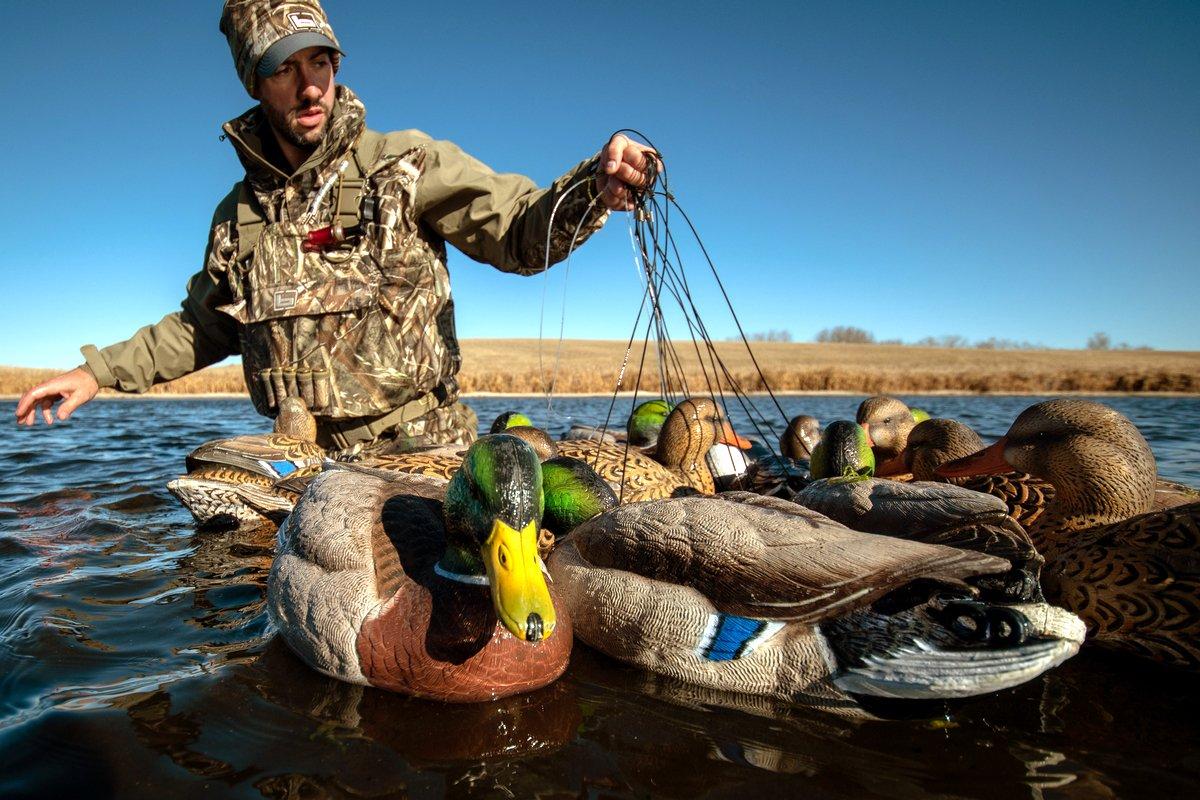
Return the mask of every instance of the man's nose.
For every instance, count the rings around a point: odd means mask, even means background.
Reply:
[[[323,77],[322,72],[316,69],[302,68],[300,71],[301,82],[300,83],[300,96],[306,99],[318,99],[323,96],[326,87],[322,85],[321,81]]]

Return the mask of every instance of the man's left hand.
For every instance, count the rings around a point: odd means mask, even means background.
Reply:
[[[601,151],[596,180],[596,189],[601,200],[608,209],[618,211],[630,211],[634,209],[633,189],[646,189],[653,185],[655,177],[663,169],[656,150],[631,140],[622,134],[615,134]]]

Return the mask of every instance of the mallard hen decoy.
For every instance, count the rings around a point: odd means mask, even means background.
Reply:
[[[272,620],[292,650],[314,669],[336,678],[428,698],[464,702],[497,698],[545,686],[565,670],[571,646],[571,624],[544,578],[537,547],[543,500],[541,467],[531,447],[512,436],[484,436],[467,451],[461,467],[448,482],[427,476],[392,474],[346,465],[317,476],[280,529],[278,552],[268,579],[268,608]]]
[[[1054,495],[1053,486],[1048,482],[1024,473],[1011,471],[1000,474],[948,478],[937,474],[936,469],[943,464],[979,451],[985,446],[982,440],[969,426],[955,420],[936,418],[918,423],[910,433],[903,454],[904,469],[911,472],[915,481],[947,482],[997,497],[1005,503],[1009,514],[1026,529],[1037,521]]]
[[[912,410],[904,403],[895,397],[879,395],[868,398],[861,403],[856,414],[856,422],[868,428],[876,463],[876,474],[880,476],[898,476],[904,473],[900,457],[905,447],[909,433],[917,423]]]
[[[660,431],[654,460],[635,449],[583,440],[558,441],[558,454],[579,459],[587,463],[612,486],[623,502],[669,497],[679,489],[689,489],[710,494],[716,489],[713,476],[706,461],[707,452],[718,442],[744,448],[751,446],[748,441],[734,433],[728,423],[721,419],[717,404],[709,398],[698,397],[681,401],[669,414]]]
[[[189,510],[200,525],[212,526],[262,523],[283,517],[290,511],[297,494],[276,487],[276,482],[292,473],[318,469],[326,452],[316,444],[316,423],[303,401],[293,396],[283,399],[272,433],[219,439],[204,443],[186,458],[187,474],[170,481],[167,487]]]
[[[821,429],[819,421],[815,417],[808,415],[799,415],[791,419],[780,440],[780,453],[784,456],[797,461],[809,461],[814,448],[821,438]]]
[[[855,532],[815,512],[783,500],[744,493],[683,497],[624,505],[581,524],[552,554],[548,566],[580,639],[612,657],[672,677],[716,689],[787,698],[830,676],[846,692],[891,697],[924,698],[963,696],[996,690],[1026,681],[1074,654],[1083,638],[1083,625],[1074,615],[1042,603],[1002,606],[976,601],[964,581],[1008,570],[1008,561],[984,554]]]
[[[1018,469],[1051,482],[1056,494],[1029,532],[1046,561],[1042,582],[1048,596],[1084,618],[1091,638],[1099,644],[1190,669],[1200,669],[1200,502],[1155,511],[1157,475],[1153,453],[1135,426],[1118,412],[1099,403],[1074,399],[1059,399],[1038,403],[1021,413],[1003,438],[980,452],[937,468],[946,478]]]

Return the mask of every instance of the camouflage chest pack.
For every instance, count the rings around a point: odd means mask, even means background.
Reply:
[[[425,149],[420,146],[405,148],[393,138],[365,129],[351,153],[322,176],[306,211],[290,219],[285,203],[269,214],[243,181],[237,207],[237,255],[228,275],[234,302],[221,309],[238,320],[246,381],[258,412],[272,417],[285,396],[300,397],[316,416],[337,420],[401,413],[396,422],[414,418],[454,398],[453,376],[460,365],[444,244],[423,235],[413,206],[424,163]]]

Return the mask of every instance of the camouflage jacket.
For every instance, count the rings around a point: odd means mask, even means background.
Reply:
[[[387,134],[382,151],[366,154],[355,150],[365,128],[365,109],[349,89],[339,85],[329,131],[321,147],[290,176],[276,167],[264,153],[263,139],[272,135],[258,106],[223,126],[247,174],[218,205],[212,222],[204,268],[191,278],[181,309],[144,328],[125,341],[100,349],[87,345],[81,351],[100,385],[134,393],[188,374],[234,354],[241,354],[251,395],[259,412],[273,416],[278,392],[304,395],[320,418],[343,419],[384,414],[451,381],[459,366],[445,243],[451,243],[468,256],[508,272],[531,275],[545,268],[547,240],[552,264],[565,258],[571,247],[601,227],[606,216],[587,179],[595,160],[584,162],[541,191],[525,176],[495,173],[453,145],[413,130]],[[300,247],[305,233],[335,220],[337,192],[322,188],[338,184],[339,170],[352,157],[361,164],[365,197],[372,198],[373,220],[363,224],[361,234],[328,251],[310,254]],[[239,239],[239,205],[252,207],[264,226],[253,250]],[[567,194],[554,213],[554,230],[548,231],[552,211],[568,188],[582,180],[583,184]]]

